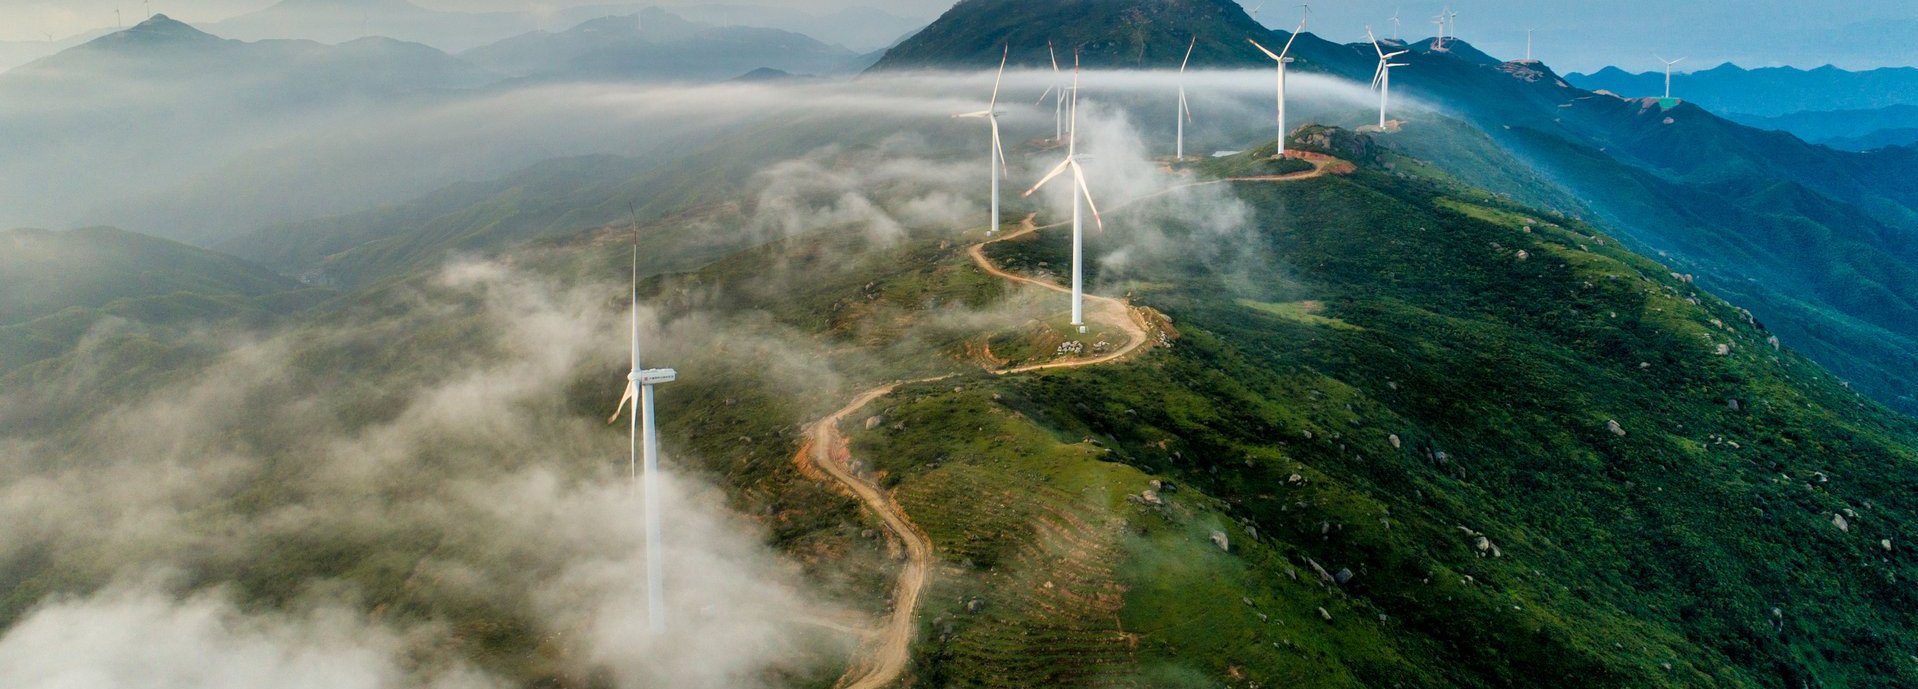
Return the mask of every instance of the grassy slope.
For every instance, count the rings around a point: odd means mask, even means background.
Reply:
[[[1878,545],[1912,536],[1914,465],[1912,422],[1858,399],[1801,357],[1772,351],[1765,332],[1725,304],[1580,226],[1543,223],[1524,210],[1461,200],[1481,195],[1367,172],[1356,178],[1241,189],[1260,209],[1270,253],[1289,267],[1270,276],[1260,303],[1318,300],[1342,328],[1217,298],[1220,283],[1189,266],[1164,266],[1143,301],[1170,314],[1186,337],[1143,365],[1024,378],[1011,387],[1033,421],[1065,438],[1100,437],[1125,464],[1202,489],[1275,540],[1270,545],[1358,574],[1342,592],[1351,606],[1387,613],[1388,648],[1436,676],[1417,685],[1522,686],[1571,681],[1581,686],[1797,686],[1800,679],[1855,686],[1899,686],[1918,677],[1910,656],[1912,566]],[[1256,670],[1239,645],[1216,656],[1168,652],[1165,657],[1220,681],[1236,666],[1264,683],[1287,676],[1282,664]],[[1174,594],[1172,603],[1146,595],[1138,604],[1177,608],[1159,617],[1203,616],[1211,600]],[[1058,259],[1063,243],[1005,248],[1008,261]],[[1381,658],[1381,648],[1337,645],[1340,662]],[[1501,555],[1484,558],[1460,526],[1486,535]],[[1160,643],[1189,650],[1194,642],[1174,633]],[[1854,516],[1849,533],[1831,525],[1838,513]],[[1228,617],[1208,618],[1208,633],[1219,634]],[[1607,432],[1614,418],[1629,435]]]
[[[127,346],[149,335],[140,328],[183,327],[232,319],[256,325],[324,299],[325,294],[233,257],[164,240],[110,228],[88,228],[62,232],[12,230],[0,233],[0,328],[0,374],[9,374],[69,351],[105,320],[126,322],[105,335],[102,346]]]

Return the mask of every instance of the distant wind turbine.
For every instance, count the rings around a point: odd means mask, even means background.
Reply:
[[[1393,36],[1393,40],[1396,42],[1400,40],[1400,35],[1401,13],[1399,9],[1395,8],[1395,12],[1390,19],[1394,27]]]
[[[1264,4],[1265,3],[1260,3],[1252,8],[1249,13],[1254,20],[1262,25],[1264,24],[1258,18],[1258,16]]]
[[[1079,74],[1079,54],[1075,51],[1071,106],[1067,133],[1068,149],[1065,159],[1023,195],[1029,197],[1053,180],[1068,171],[1072,173],[1072,279],[1071,323],[1081,333],[1086,332],[1083,315],[1083,215],[1081,199],[1084,207],[1089,207],[1099,228],[1103,231],[1103,223],[1085,180],[1076,152],[1076,130]]]
[[[1196,35],[1189,44],[1187,53],[1182,61],[1178,89],[1178,109],[1176,115],[1176,133],[1175,160],[1183,160],[1185,129],[1186,122],[1191,119],[1191,113],[1187,99],[1184,82],[1184,78],[1191,55],[1196,45]]]
[[[1367,33],[1372,42],[1379,57],[1378,65],[1372,85],[1380,94],[1380,109],[1379,126],[1382,131],[1386,128],[1389,97],[1389,80],[1390,70],[1395,67],[1410,66],[1404,63],[1392,63],[1391,58],[1404,54],[1409,51],[1401,50],[1390,53],[1384,52],[1368,26]]]
[[[987,110],[956,115],[955,118],[981,118],[987,120],[990,126],[990,163],[991,223],[988,229],[988,234],[995,234],[1001,227],[1000,200],[1000,187],[1002,173],[1006,172],[1006,165],[997,118],[996,101],[1009,53],[1009,44],[1002,49],[1002,59],[995,81],[991,99]]]
[[[1533,29],[1528,28],[1526,32],[1527,39],[1526,42],[1526,52],[1525,61],[1529,63],[1533,62]]]
[[[1654,53],[1654,57],[1664,64],[1665,68],[1665,88],[1664,99],[1671,99],[1671,79],[1673,66],[1688,58],[1683,57],[1673,60],[1666,60]]]
[[[1055,136],[1052,141],[1057,141],[1064,138],[1064,112],[1065,90],[1053,43],[1048,40],[1048,49],[1054,76],[1053,84],[1040,97],[1036,103],[1042,104],[1048,95],[1053,95],[1055,102]]]
[[[1287,64],[1294,61],[1289,55],[1289,50],[1298,36],[1306,28],[1307,18],[1303,18],[1279,53],[1274,53],[1252,39],[1247,40],[1264,54],[1275,61],[1276,71],[1276,119],[1278,128],[1276,152],[1275,158],[1283,158],[1286,152],[1285,143],[1286,130],[1285,107],[1285,68]]]
[[[114,11],[116,16],[116,29],[124,29],[121,10],[116,7]]]
[[[1445,21],[1444,14],[1442,13],[1433,19],[1433,23],[1437,25],[1438,29],[1432,45],[1432,50],[1442,50],[1445,37]]]
[[[637,279],[637,247],[635,243],[633,258],[633,281],[631,295],[631,369],[627,377],[628,385],[609,423],[615,423],[629,401],[635,403],[629,429],[632,456],[629,467],[632,479],[640,484],[643,496],[649,628],[655,635],[665,630],[665,607],[659,487],[660,476],[654,402],[654,385],[676,381],[676,371],[669,369],[643,369],[641,365]]]

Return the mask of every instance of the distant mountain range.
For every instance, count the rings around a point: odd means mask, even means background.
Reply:
[[[405,0],[282,0],[263,9],[206,25],[209,31],[243,40],[298,38],[330,43],[338,43],[375,35],[434,45],[444,50],[457,50],[472,47],[535,28],[526,17],[518,13],[467,13],[430,10]]]
[[[1869,110],[1895,105],[1918,105],[1918,68],[1898,67],[1859,71],[1849,71],[1829,66],[1808,70],[1786,67],[1747,69],[1728,63],[1707,70],[1677,73],[1673,77],[1673,94],[1720,114],[1775,116],[1807,111]],[[1628,73],[1614,66],[1589,74],[1571,73],[1565,77],[1571,83],[1587,90],[1604,90],[1628,97],[1656,96],[1663,93],[1663,72]]]
[[[575,79],[672,80],[705,81],[731,79],[762,67],[800,74],[838,74],[860,71],[873,60],[837,46],[830,46],[803,35],[771,29],[732,26],[717,27],[688,21],[662,10],[652,9],[639,14],[592,19],[560,33],[531,32],[459,54],[460,59],[512,76]]]
[[[1827,111],[1807,111],[1771,117],[1731,114],[1726,117],[1754,127],[1790,132],[1805,140],[1845,150],[1862,151],[1891,146],[1918,144],[1918,105],[1899,104],[1876,109]]]

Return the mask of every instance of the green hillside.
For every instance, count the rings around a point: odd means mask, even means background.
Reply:
[[[325,294],[234,257],[112,228],[86,228],[62,232],[22,229],[0,232],[0,333],[0,375],[67,351],[103,322],[160,326],[186,325],[236,319],[255,324],[319,301]]]

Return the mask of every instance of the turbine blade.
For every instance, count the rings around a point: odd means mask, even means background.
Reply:
[[[996,102],[1007,60],[1009,57],[1009,44],[1003,48],[1002,56],[1002,60],[996,77],[991,99],[987,111],[989,113],[993,112],[996,108]]]
[[[1401,55],[1405,54],[1410,51],[1405,50],[1402,50],[1387,54],[1386,54],[1381,57],[1388,59]]]
[[[1044,100],[1056,90],[1057,86],[1051,86],[1046,89],[1034,104],[1042,104]]]
[[[1048,49],[1051,62],[1055,74],[1059,73],[1060,71],[1055,49],[1052,41],[1048,40]]]
[[[1289,53],[1290,48],[1304,27],[1302,22],[1299,27],[1293,31],[1279,53],[1274,59],[1283,60]]]
[[[1181,65],[1180,72],[1182,75],[1186,70],[1193,51],[1196,46],[1196,35],[1192,37],[1186,53]]]
[[[1082,194],[1093,216],[1096,225],[1103,233],[1103,221],[1100,213],[1085,181],[1082,167],[1076,161],[1069,161],[1073,171],[1078,193]]]
[[[1260,44],[1255,40],[1248,38],[1248,42],[1255,46],[1257,49],[1270,58],[1276,61],[1281,59],[1279,55],[1274,53]]]
[[[625,409],[628,402],[634,400],[636,396],[636,383],[630,381],[618,403],[615,410],[608,420],[608,425],[615,424]]]
[[[1021,196],[1029,197],[1035,193],[1041,188],[1067,170],[1074,162],[1070,159],[1063,161],[1028,190]]]
[[[1079,97],[1080,77],[1080,52],[1075,48],[1074,55],[1074,71],[1071,110],[1069,123],[1068,160],[1070,160],[1076,150],[1076,137],[1077,105]]]
[[[996,152],[1001,165],[1001,170],[1002,176],[1009,176],[1009,170],[1001,142],[1001,136],[996,117],[987,117],[991,126],[992,138],[992,143]]]

